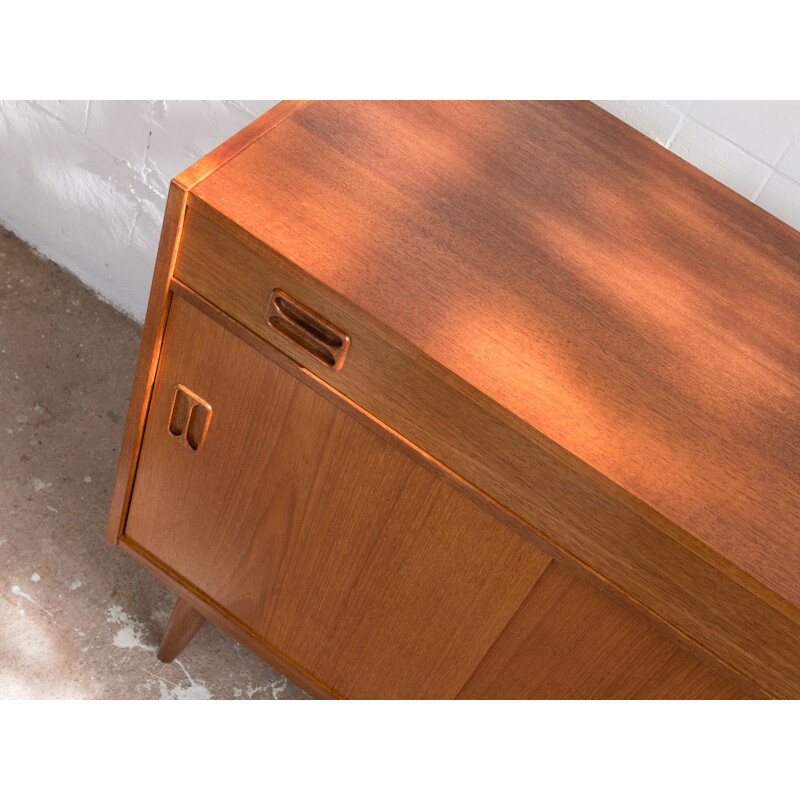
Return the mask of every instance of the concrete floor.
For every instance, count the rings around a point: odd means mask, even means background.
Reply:
[[[0,227],[0,698],[217,699],[301,699],[307,696],[268,665],[207,623],[177,660],[166,666],[154,656],[175,596],[132,558],[105,543],[103,536],[141,331],[139,326],[96,297],[67,272],[45,260],[10,233]]]

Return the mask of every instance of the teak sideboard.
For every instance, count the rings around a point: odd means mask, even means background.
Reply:
[[[173,659],[206,619],[258,653],[315,696],[365,698],[800,698],[800,234],[590,103],[570,102],[282,102],[183,173],[171,185],[106,536],[152,569],[179,596],[159,656]]]

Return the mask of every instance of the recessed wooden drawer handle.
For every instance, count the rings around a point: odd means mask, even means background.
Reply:
[[[267,317],[268,324],[277,331],[302,347],[313,356],[334,370],[341,370],[350,342],[349,336],[277,288],[270,299]]]
[[[194,451],[200,450],[205,440],[211,418],[212,408],[208,403],[183,385],[176,385],[168,427],[170,435],[181,439]]]

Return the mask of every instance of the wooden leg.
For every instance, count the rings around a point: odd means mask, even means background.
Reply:
[[[168,663],[174,660],[188,644],[207,620],[186,600],[179,598],[174,608],[163,636],[157,656],[163,662]]]

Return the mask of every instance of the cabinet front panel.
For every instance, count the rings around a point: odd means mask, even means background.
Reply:
[[[277,348],[482,492],[527,522],[534,547],[543,537],[600,575],[655,615],[777,697],[796,697],[800,691],[800,627],[795,611],[765,595],[739,572],[728,574],[728,567],[671,524],[501,408],[484,400],[478,393],[318,281],[246,234],[194,197],[189,204],[175,276],[257,336]],[[338,371],[269,324],[270,296],[279,288],[341,330],[351,340],[343,367]]]
[[[173,299],[127,522],[126,537],[157,557],[269,645],[337,694],[352,697],[444,697],[457,694],[551,561],[394,443],[379,436],[178,297]]]
[[[461,699],[745,699],[757,696],[750,687],[719,674],[659,631],[613,596],[584,581],[556,562],[552,562],[460,694]]]

